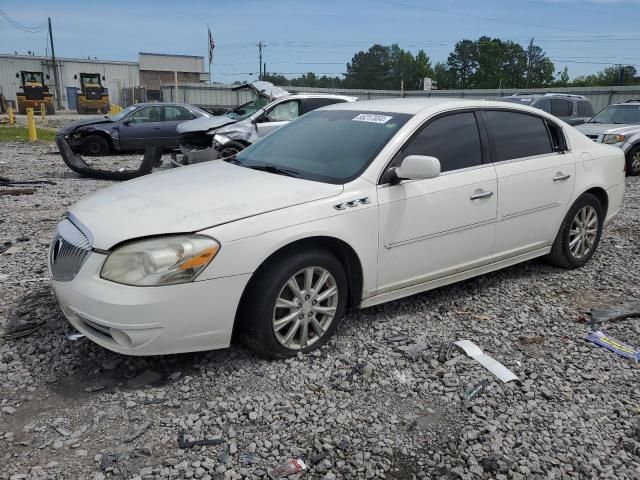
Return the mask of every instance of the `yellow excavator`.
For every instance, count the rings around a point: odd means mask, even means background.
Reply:
[[[21,90],[16,93],[17,101],[18,113],[22,114],[26,114],[27,108],[33,108],[39,112],[41,108],[41,104],[45,104],[46,114],[55,114],[55,107],[53,97],[53,93],[49,91],[49,87],[45,84],[45,76],[42,72],[28,71],[21,71],[15,75],[21,80]],[[49,75],[46,75],[46,79],[49,79]]]
[[[110,107],[110,101],[107,88],[102,86],[102,82],[106,78],[96,73],[79,73],[80,90],[77,99],[76,109],[79,114],[92,113],[101,113],[105,114],[109,113]],[[78,75],[74,75],[74,79],[78,80]]]

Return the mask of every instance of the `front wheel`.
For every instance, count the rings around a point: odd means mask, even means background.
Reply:
[[[629,151],[626,157],[626,170],[627,176],[636,176],[640,175],[640,146],[636,146]]]
[[[241,151],[245,148],[245,145],[239,142],[235,141],[231,141],[221,146],[218,155],[218,159],[233,159]]]
[[[553,264],[566,268],[575,268],[584,266],[594,254],[600,240],[603,228],[604,216],[603,208],[598,198],[591,194],[586,193],[577,199],[566,215],[555,240],[550,253],[547,258]]]
[[[271,262],[259,271],[256,278],[248,287],[250,289],[244,304],[242,335],[246,344],[262,357],[269,358],[283,358],[293,356],[299,352],[306,353],[316,349],[326,343],[336,330],[344,314],[347,301],[348,285],[345,270],[337,258],[325,249],[314,249],[283,256]]]
[[[107,155],[110,151],[110,145],[106,139],[98,135],[89,135],[83,140],[82,145],[82,150],[84,154],[91,156],[100,156]]]

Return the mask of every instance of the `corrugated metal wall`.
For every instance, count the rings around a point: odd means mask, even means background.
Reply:
[[[385,90],[329,89],[303,87],[295,87],[283,86],[292,93],[305,92],[312,92],[337,93],[355,96],[360,100],[407,97],[438,97],[488,99],[493,99],[519,92],[514,89],[468,90],[399,91]],[[251,99],[251,94],[247,91],[233,92],[230,87],[214,87],[197,85],[179,86],[178,101],[208,107],[233,106],[241,104]],[[612,103],[621,102],[634,98],[640,99],[640,86],[625,86],[623,87],[583,87],[531,89],[527,89],[527,92],[537,93],[560,92],[583,95],[590,99],[596,112]],[[175,89],[166,85],[163,89],[163,101],[175,101]]]
[[[66,87],[77,87],[79,82],[72,77],[80,72],[89,73],[99,73],[105,76],[105,85],[109,90],[111,102],[117,104],[122,103],[121,92],[122,88],[140,85],[140,80],[138,64],[134,62],[114,62],[90,60],[61,58],[56,60],[58,61],[61,84],[62,102],[67,109]],[[37,57],[6,55],[0,55],[0,90],[7,99],[15,101],[17,92],[20,86],[20,81],[14,75],[22,70],[33,71],[42,71],[50,76],[48,84],[54,92],[54,74],[50,58],[46,57]]]

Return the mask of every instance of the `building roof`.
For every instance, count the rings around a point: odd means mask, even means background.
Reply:
[[[113,64],[128,65],[137,66],[139,62],[127,61],[109,60],[89,58],[80,58],[60,57],[56,57],[56,61],[86,62],[96,63]],[[51,61],[51,57],[47,56],[17,55],[13,54],[0,53],[0,58],[26,59],[29,60]]]
[[[159,56],[170,57],[174,57],[193,58],[204,59],[204,57],[200,55],[201,56],[195,55],[174,54],[164,53],[156,53],[141,52],[137,53],[140,55]]]

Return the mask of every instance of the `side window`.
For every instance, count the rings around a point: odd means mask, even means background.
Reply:
[[[144,107],[133,113],[129,118],[131,122],[136,123],[142,123],[157,122],[162,121],[162,107],[156,106],[152,107]]]
[[[581,117],[592,117],[593,115],[593,111],[591,103],[589,101],[581,100],[579,101],[578,102],[578,116]]]
[[[165,121],[182,121],[194,119],[195,117],[189,110],[183,107],[177,106],[168,106],[164,107],[165,113]]]
[[[573,109],[573,105],[571,101],[562,99],[551,99],[551,114],[558,117],[571,117]]]
[[[302,101],[303,105],[303,113],[307,113],[316,109],[326,106],[338,103],[342,103],[345,101],[341,99],[327,98],[309,98]]]
[[[482,161],[482,150],[478,126],[473,112],[465,112],[441,117],[430,123],[419,132],[402,150],[402,158],[411,155],[423,155],[436,157],[440,160],[442,172],[450,171],[480,165]]]
[[[300,115],[299,110],[299,102],[296,100],[292,100],[281,103],[275,106],[266,116],[268,121],[274,122],[283,121],[288,121],[292,120],[296,118]]]
[[[496,162],[552,153],[552,146],[544,120],[538,117],[521,113],[504,111],[486,111],[487,126],[496,152]]]
[[[544,111],[548,113],[551,113],[551,102],[548,98],[544,98],[535,103],[534,107],[535,107]]]
[[[546,121],[550,136],[551,136],[552,148],[554,152],[563,152],[567,150],[566,141],[563,133],[562,132],[561,128],[553,123]]]

